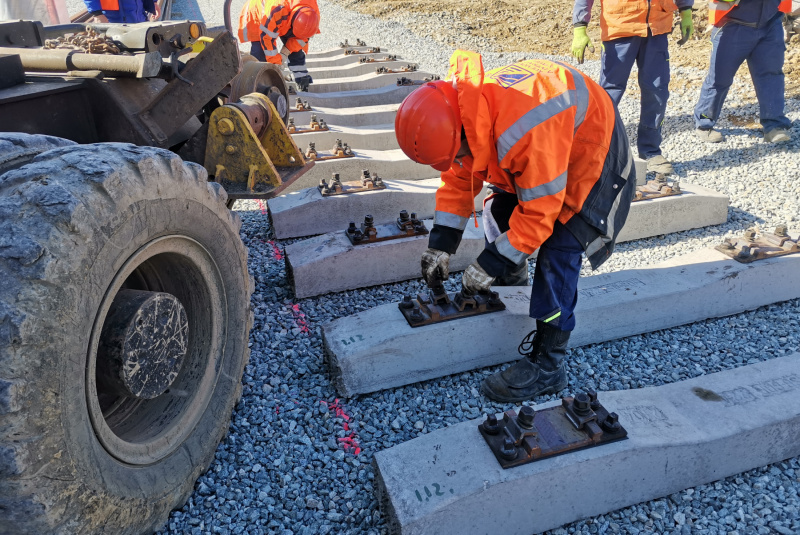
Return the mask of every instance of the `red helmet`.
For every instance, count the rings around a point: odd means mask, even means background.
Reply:
[[[439,80],[425,84],[407,96],[398,109],[395,120],[395,132],[400,147],[409,158],[419,163],[432,166],[435,170],[443,172],[450,168],[461,145],[461,137],[462,123],[459,109],[457,92],[449,82]]]
[[[318,12],[309,6],[297,6],[292,13],[292,21],[291,25],[293,35],[298,39],[307,40],[317,33],[319,28],[320,17]]]

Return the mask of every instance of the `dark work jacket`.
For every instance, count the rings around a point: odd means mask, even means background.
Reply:
[[[154,0],[118,0],[120,10],[102,10],[102,8],[100,0],[84,0],[86,7],[89,12],[103,13],[111,23],[134,23],[145,22],[147,18],[144,12],[155,13],[155,9]]]
[[[722,24],[735,23],[760,28],[767,26],[775,17],[783,15],[777,10],[781,0],[741,0],[739,4],[731,10],[722,20]]]

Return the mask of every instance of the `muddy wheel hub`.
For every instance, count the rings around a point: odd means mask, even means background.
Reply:
[[[133,290],[122,290],[115,296],[105,323],[98,353],[98,380],[105,388],[120,395],[143,399],[153,399],[165,392],[177,377],[187,351],[188,343],[188,320],[184,308],[176,297],[168,293]]]

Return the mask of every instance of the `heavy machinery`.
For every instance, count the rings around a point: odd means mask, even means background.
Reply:
[[[210,39],[202,22],[172,22],[98,26],[90,31],[84,24],[49,27],[21,21],[0,24],[0,97],[0,467],[0,534],[149,533],[162,526],[171,510],[183,504],[210,463],[241,392],[241,377],[247,360],[253,284],[239,232],[240,219],[227,208],[232,199],[273,197],[310,167],[285,129],[287,87],[275,66],[241,61],[237,42],[227,30]]]

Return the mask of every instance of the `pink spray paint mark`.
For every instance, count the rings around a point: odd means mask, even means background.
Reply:
[[[301,332],[308,334],[309,330],[305,315],[300,309],[300,304],[294,304],[290,307],[294,319],[297,326]]]
[[[356,456],[360,454],[361,450],[356,432],[350,430],[349,424],[348,422],[352,419],[345,411],[341,405],[338,398],[333,402],[327,402],[320,400],[320,403],[327,404],[328,408],[338,417],[342,418],[344,420],[343,429],[346,432],[350,432],[344,437],[337,438],[337,442],[341,445],[345,452],[352,453]]]
[[[281,260],[284,258],[283,253],[278,245],[272,240],[266,242],[272,249],[272,255],[275,260]]]
[[[266,207],[263,200],[259,199],[258,198],[257,203],[260,209],[262,215],[267,215],[267,212]]]

